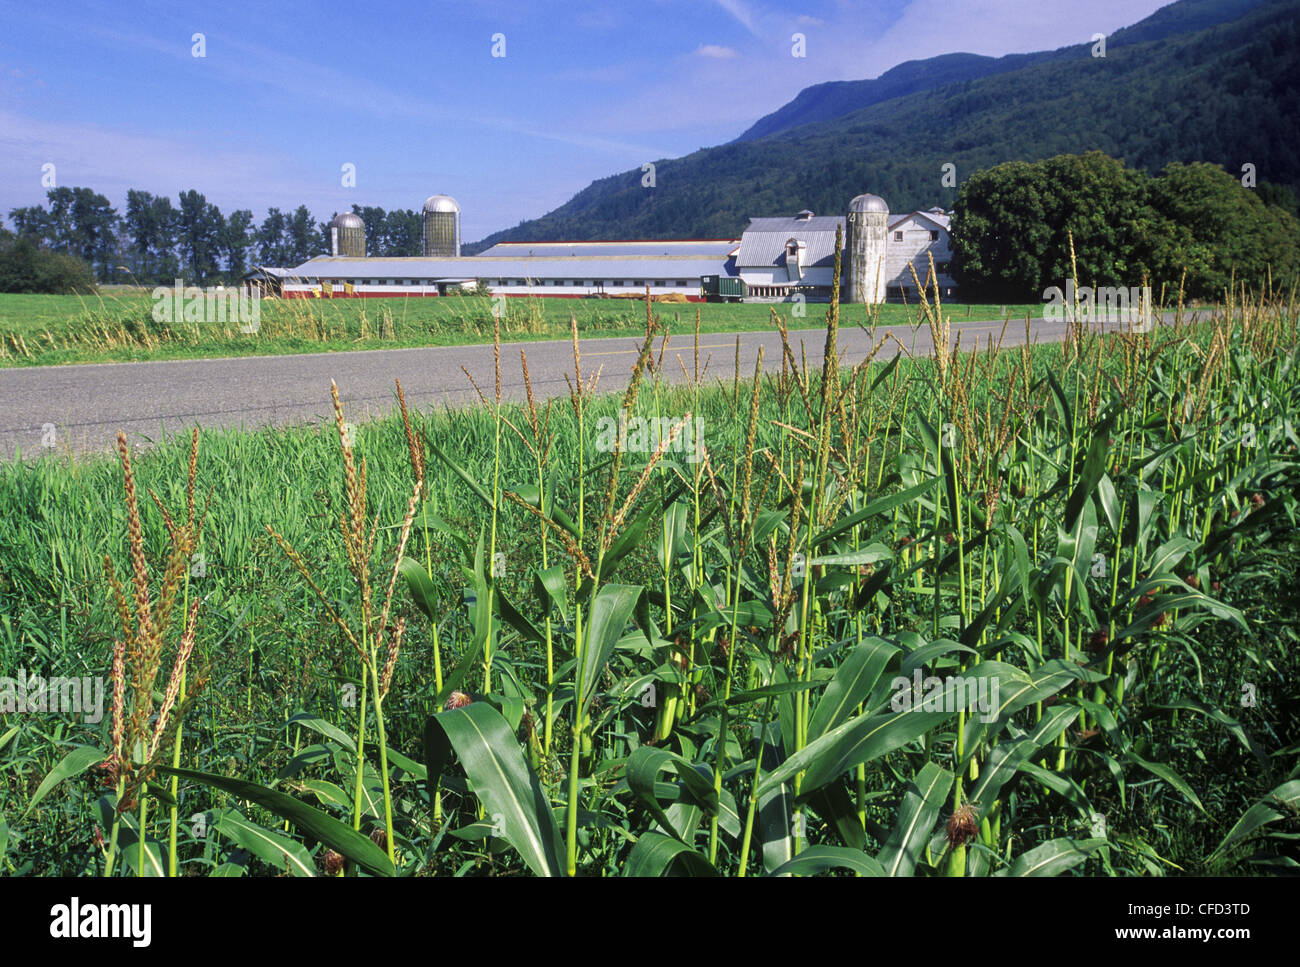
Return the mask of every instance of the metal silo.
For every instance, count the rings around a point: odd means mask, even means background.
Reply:
[[[847,265],[847,302],[876,304],[884,301],[886,289],[886,246],[889,212],[886,202],[878,196],[868,193],[857,196],[851,201],[847,215],[847,236],[846,243]]]
[[[428,257],[460,257],[460,207],[454,199],[446,195],[436,194],[427,199],[423,208],[423,256]]]
[[[354,213],[340,213],[330,223],[331,254],[335,256],[356,257],[366,257],[366,238],[364,221]]]

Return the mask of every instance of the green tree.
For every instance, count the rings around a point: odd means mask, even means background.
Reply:
[[[414,257],[422,254],[422,220],[420,215],[411,210],[393,210],[386,213],[384,220],[383,234],[385,247],[382,254],[389,257]]]
[[[1043,166],[1024,162],[1009,162],[974,174],[963,183],[956,203],[951,234],[958,282],[969,297],[1020,298],[1031,292],[1037,298],[1051,270],[1043,263],[1051,241],[1048,211],[1054,206]]]
[[[310,211],[304,206],[300,205],[288,221],[286,226],[288,259],[294,266],[299,265],[318,253],[314,251],[316,236],[313,227],[314,223]]]
[[[138,281],[142,283],[170,284],[178,274],[178,266],[175,250],[179,215],[167,196],[155,196],[146,191],[130,190],[127,195],[127,203],[123,222],[130,244],[128,261]]]
[[[253,215],[251,210],[242,209],[232,212],[225,222],[219,245],[225,265],[228,282],[237,283],[246,274],[248,263],[248,254],[253,241],[252,237]]]
[[[258,264],[265,267],[284,267],[290,260],[286,245],[286,231],[287,223],[284,215],[279,208],[272,207],[267,210],[267,214],[254,236]]]
[[[367,254],[377,256],[386,256],[391,254],[388,247],[386,216],[385,210],[380,207],[352,205],[352,211],[361,218],[365,225],[367,249]]]
[[[54,231],[51,245],[81,259],[97,270],[101,280],[110,278],[116,262],[118,215],[107,198],[86,187],[53,188],[47,194]]]
[[[38,246],[54,247],[55,241],[55,226],[51,214],[43,207],[39,205],[12,209],[8,214],[15,227],[15,232],[18,237],[28,239]]]
[[[1257,291],[1271,272],[1275,279],[1290,280],[1297,273],[1297,245],[1300,240],[1300,224],[1288,211],[1267,205],[1253,190],[1243,187],[1238,179],[1216,165],[1205,163],[1167,165],[1153,184],[1150,203],[1169,225],[1169,231],[1156,248],[1157,265],[1164,276],[1176,279],[1186,267],[1188,292],[1200,298],[1219,298],[1234,281]]]
[[[181,193],[179,200],[178,240],[187,271],[195,284],[202,285],[216,274],[220,241],[224,224],[224,220],[218,208],[207,202],[204,195],[192,189]]]
[[[1270,278],[1283,286],[1300,271],[1300,222],[1284,208],[1272,206],[1221,167],[1207,163],[1169,165],[1155,179],[1097,151],[1081,155],[1061,155],[1038,162],[1009,162],[972,174],[958,194],[952,232],[957,278],[968,298],[1037,300],[1049,285],[1063,288],[1076,271],[1079,285],[1135,287],[1147,283],[1170,299],[1182,287],[1186,297],[1219,299],[1234,279],[1256,291]]]
[[[77,257],[38,247],[31,238],[18,236],[6,231],[0,234],[0,292],[31,293],[91,293],[95,291],[95,280],[89,265]]]

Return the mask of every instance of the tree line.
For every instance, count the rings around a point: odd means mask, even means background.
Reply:
[[[8,213],[12,228],[0,227],[0,291],[65,291],[87,287],[92,281],[168,285],[178,276],[195,285],[237,282],[256,266],[292,267],[330,251],[329,221],[317,221],[304,204],[291,211],[269,208],[259,224],[249,208],[226,213],[195,189],[180,192],[175,205],[170,197],[134,189],[127,192],[125,209],[120,214],[107,197],[85,187],[50,188],[45,205],[18,207]],[[388,257],[420,255],[421,217],[415,211],[352,205],[367,226],[367,254]]]

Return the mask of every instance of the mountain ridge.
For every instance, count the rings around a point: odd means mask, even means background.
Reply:
[[[941,166],[955,163],[959,180],[972,170],[1011,160],[1035,160],[1057,154],[1100,150],[1152,172],[1173,161],[1212,161],[1238,172],[1243,162],[1255,163],[1260,180],[1300,188],[1300,166],[1288,147],[1300,109],[1299,0],[1180,0],[1110,37],[1105,58],[1092,58],[1089,44],[1009,57],[1023,59],[1016,69],[947,83],[867,105],[829,119],[790,124],[787,113],[762,137],[734,141],[656,163],[656,188],[641,188],[639,168],[597,179],[554,211],[491,235],[468,248],[479,250],[497,241],[566,238],[735,237],[751,215],[798,210],[839,211],[851,196],[867,190],[883,195],[895,211],[952,205],[957,190],[940,182]],[[950,76],[984,65],[977,55],[951,54],[939,58]],[[926,60],[896,66],[894,83],[918,72]]]
[[[873,79],[823,82],[803,89],[791,101],[759,120],[730,143],[749,141],[771,136],[812,121],[833,120],[882,101],[959,82],[1005,73],[1044,62],[1066,59],[1092,47],[1092,41],[1054,49],[994,57],[963,52],[939,55],[926,59],[904,61]],[[1261,6],[1265,0],[1187,0],[1167,5],[1135,24],[1115,31],[1107,37],[1107,50],[1195,32],[1238,18]]]

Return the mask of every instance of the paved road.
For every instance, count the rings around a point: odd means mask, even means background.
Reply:
[[[0,369],[0,459],[40,457],[52,427],[56,451],[83,455],[110,450],[120,428],[137,446],[188,431],[195,423],[203,428],[255,427],[332,419],[329,385],[336,381],[349,421],[358,422],[388,414],[395,405],[394,379],[400,379],[409,404],[424,407],[434,404],[463,405],[479,398],[461,369],[462,365],[490,398],[494,388],[492,345],[343,352],[319,354]],[[574,372],[571,341],[547,341],[502,345],[502,394],[511,401],[525,399],[519,351],[525,349],[536,399],[568,395],[565,373]],[[701,367],[709,359],[706,378],[731,380],[738,337],[741,373],[751,375],[759,346],[765,347],[765,371],[780,370],[782,352],[778,333],[771,331],[701,335]],[[613,392],[624,390],[637,354],[635,339],[625,338],[581,340],[583,373],[602,367],[598,391]],[[951,335],[965,348],[997,340],[1004,330],[1002,321],[954,322]],[[689,371],[693,365],[693,334],[687,333],[670,339],[663,369],[668,380],[685,381],[679,357]],[[840,331],[838,345],[844,364],[853,365],[872,352],[870,335],[855,328]],[[810,366],[820,366],[824,344],[823,330],[800,330],[790,336],[796,356],[804,352]],[[908,351],[928,355],[931,347],[929,328],[878,330],[877,339],[891,331]],[[1061,341],[1066,326],[1035,320],[1034,342]],[[1006,328],[1003,346],[1025,342],[1025,323],[1013,320]],[[875,358],[888,359],[900,350],[891,339]]]

